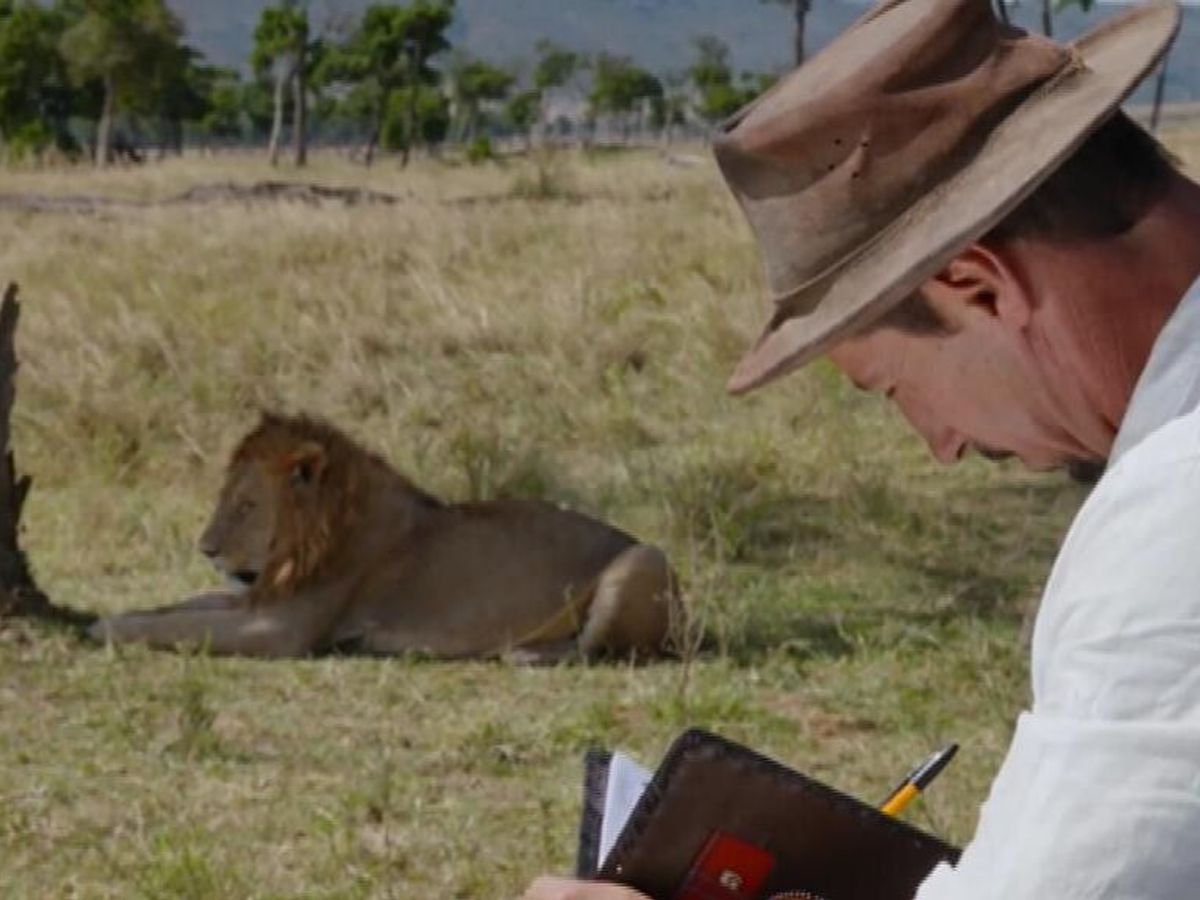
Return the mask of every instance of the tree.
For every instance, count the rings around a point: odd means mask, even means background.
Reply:
[[[69,153],[77,146],[67,128],[74,99],[64,60],[58,51],[58,44],[67,26],[67,19],[61,10],[46,8],[32,0],[0,0],[0,136],[9,155],[19,156],[28,152],[37,153],[52,144]]]
[[[662,97],[663,93],[662,85],[656,76],[632,64],[628,58],[602,53],[594,60],[592,84],[588,99],[591,112],[594,116],[607,116],[617,119],[623,138],[628,138],[630,114],[636,113],[640,116],[646,103]]]
[[[770,83],[767,77],[743,73],[740,85],[736,83],[728,60],[729,52],[726,44],[714,36],[701,36],[694,41],[698,57],[687,72],[697,94],[696,112],[709,124],[716,124],[731,115],[764,89]]]
[[[415,0],[408,6],[402,8],[405,18],[402,27],[405,51],[408,59],[408,87],[405,109],[405,133],[409,136],[402,151],[402,167],[408,164],[410,151],[418,133],[418,102],[420,95],[419,85],[433,75],[427,69],[427,63],[433,57],[448,49],[450,45],[445,34],[454,19],[454,0]]]
[[[793,49],[795,65],[799,66],[805,61],[806,55],[805,37],[806,29],[806,21],[811,8],[812,0],[761,0],[765,2],[790,6],[793,11],[794,20]]]
[[[533,77],[534,87],[539,91],[543,92],[562,87],[567,84],[579,69],[581,60],[577,53],[562,48],[547,39],[540,39],[535,46],[537,57]]]
[[[481,60],[460,59],[451,70],[452,94],[458,120],[459,137],[469,142],[476,137],[484,103],[504,101],[516,79],[512,74]]]
[[[18,368],[13,341],[20,311],[17,285],[10,282],[0,302],[0,626],[7,620],[19,617],[39,620],[64,626],[81,634],[97,620],[94,616],[56,605],[37,587],[26,555],[18,543],[23,530],[21,516],[32,482],[30,476],[18,474],[11,442],[11,413],[15,398],[15,376]]]
[[[652,103],[652,126],[661,133],[665,143],[670,144],[673,138],[675,128],[683,126],[687,123],[687,111],[689,96],[686,89],[687,78],[676,73],[663,78],[663,94]]]
[[[243,119],[245,108],[246,87],[242,84],[239,74],[234,70],[217,68],[212,70],[212,80],[209,88],[207,108],[199,123],[200,128],[205,135],[214,138],[227,140],[241,138],[243,134]]]
[[[251,139],[258,142],[269,138],[275,122],[275,97],[272,83],[261,75],[242,84],[238,102],[246,123],[248,133]]]
[[[408,147],[422,131],[422,110],[432,111],[431,100],[423,100],[421,88],[437,83],[437,73],[428,66],[429,58],[449,46],[444,39],[434,40],[430,34],[442,14],[431,8],[423,12],[383,3],[368,7],[359,25],[342,46],[331,49],[321,72],[321,80],[328,82],[342,82],[352,85],[348,108],[368,122],[369,137],[363,158],[370,165],[388,119],[395,116],[393,97],[397,91],[406,90],[400,120],[407,136],[401,141],[396,139],[395,124],[388,126],[393,146]],[[441,8],[446,18],[442,30],[449,25],[450,8]],[[425,42],[423,50],[416,43],[423,38]]]
[[[103,85],[103,99],[97,130],[95,159],[96,165],[105,165],[111,160],[113,123],[117,111],[144,96],[148,83],[144,73],[160,71],[166,59],[179,52],[182,26],[179,20],[166,6],[163,0],[82,0],[83,15],[64,32],[59,42],[59,47],[74,81],[81,84],[97,78]]]
[[[288,84],[296,84],[293,96],[293,123],[297,165],[304,165],[306,155],[305,82],[306,58],[309,50],[307,9],[294,0],[282,0],[278,5],[265,7],[262,11],[254,33],[253,69],[261,76],[269,72],[273,79],[273,118],[268,148],[268,154],[271,165],[277,165],[282,133],[286,92]]]
[[[560,47],[547,39],[540,39],[535,46],[537,57],[533,74],[533,85],[538,94],[539,100],[538,110],[540,120],[545,121],[548,117],[548,111],[545,105],[547,97],[553,92],[566,86],[580,69],[583,61],[577,53]]]
[[[449,101],[438,87],[418,83],[415,88],[416,95],[415,100],[408,95],[414,88],[406,85],[393,93],[384,118],[381,145],[388,150],[401,150],[402,154],[410,145],[419,143],[427,147],[439,144],[446,139],[450,125]],[[415,124],[410,127],[409,119],[411,106],[416,106]]]
[[[145,92],[131,107],[132,111],[140,113],[157,121],[161,146],[164,152],[169,148],[181,154],[183,147],[183,127],[185,122],[199,122],[207,115],[218,70],[203,64],[201,54],[189,47],[181,45],[160,57],[156,70],[145,73]]]
[[[530,144],[530,133],[533,126],[540,118],[541,92],[535,88],[518,92],[510,97],[505,107],[504,116],[510,126],[524,139],[527,151]]]

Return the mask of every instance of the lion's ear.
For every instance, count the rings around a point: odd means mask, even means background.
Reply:
[[[289,454],[286,460],[289,481],[294,485],[307,485],[317,482],[325,470],[327,459],[325,448],[320,444],[314,441],[308,441]]]

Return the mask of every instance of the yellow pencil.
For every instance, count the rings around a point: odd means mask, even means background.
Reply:
[[[952,743],[935,752],[911,771],[906,776],[888,796],[879,809],[888,816],[898,816],[928,785],[944,768],[956,754],[958,747],[957,743]]]

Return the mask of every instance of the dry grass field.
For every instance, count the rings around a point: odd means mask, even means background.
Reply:
[[[582,751],[592,743],[621,746],[652,762],[684,725],[707,725],[870,799],[939,741],[958,739],[964,752],[910,817],[956,841],[966,838],[1027,690],[1018,630],[1082,492],[1064,479],[976,461],[941,470],[893,412],[819,364],[743,401],[726,398],[722,382],[762,315],[757,263],[748,233],[709,163],[681,168],[649,150],[542,162],[464,167],[428,159],[406,172],[387,161],[369,171],[321,154],[302,178],[326,184],[361,185],[402,195],[394,206],[266,202],[114,207],[87,214],[0,211],[0,279],[20,281],[24,302],[14,431],[19,464],[34,477],[24,536],[40,582],[58,602],[101,612],[165,602],[215,583],[193,545],[219,485],[225,455],[262,406],[322,414],[387,455],[421,484],[450,499],[510,495],[546,497],[597,514],[670,549],[706,639],[694,659],[648,666],[578,665],[529,670],[504,664],[344,658],[269,663],[85,646],[39,627],[0,631],[0,897],[20,898],[511,898],[534,873],[571,867]],[[133,170],[0,173],[0,192],[165,198],[200,183],[302,177],[247,157],[173,160]]]

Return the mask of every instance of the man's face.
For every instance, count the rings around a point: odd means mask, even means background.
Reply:
[[[1064,390],[1054,366],[1047,366],[1029,336],[1006,326],[995,313],[984,308],[965,309],[940,333],[911,333],[889,325],[845,340],[827,355],[858,387],[882,394],[891,399],[928,444],[937,460],[952,464],[972,450],[995,459],[1016,455],[1031,469],[1050,469],[1097,457],[1073,436],[1079,433],[1071,390]]]

